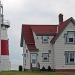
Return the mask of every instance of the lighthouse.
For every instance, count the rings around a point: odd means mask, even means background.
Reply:
[[[3,9],[3,5],[1,4],[1,0],[0,2],[0,71],[6,71],[10,70],[10,66],[9,53],[9,39],[7,33],[7,31],[10,26],[9,22],[6,20],[7,21],[4,20]]]

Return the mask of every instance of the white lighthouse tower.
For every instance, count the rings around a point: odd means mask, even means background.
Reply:
[[[5,21],[4,18],[3,11],[3,7],[1,3],[1,0],[0,3],[0,71],[6,71],[10,70],[10,66],[9,55],[9,41],[7,33],[8,28],[10,27],[8,21]]]

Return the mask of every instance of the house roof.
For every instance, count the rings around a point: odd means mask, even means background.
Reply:
[[[63,22],[59,25],[58,26],[58,34],[54,36],[52,40],[50,42],[54,44],[55,42],[63,31],[70,22],[72,22],[75,26],[75,21],[72,17]]]
[[[43,35],[46,36],[44,35],[54,36],[52,40],[50,41],[53,45],[63,31],[70,22],[74,23],[75,25],[75,22],[73,18],[72,17],[63,22],[59,25],[33,25],[23,24],[22,27],[21,39],[21,43],[20,44],[22,48],[23,46],[23,37],[27,46],[30,51],[35,51],[36,50],[37,51],[38,50],[35,45],[35,40],[34,39],[33,32],[35,32],[35,34],[41,36],[39,35]],[[58,34],[57,31],[57,26],[58,28]]]
[[[23,46],[23,37],[27,46],[30,51],[35,50],[37,50],[37,48],[36,48],[33,34],[34,31],[36,35],[49,35],[53,36],[56,35],[57,31],[57,25],[31,25],[23,24],[22,27],[21,39],[21,43],[20,44],[22,48]]]
[[[23,45],[23,37],[25,41],[25,42],[27,45],[28,49],[32,51],[32,50],[36,50],[35,43],[32,31],[31,27],[28,25],[22,25],[22,32],[21,36],[22,34],[21,39],[21,48]]]
[[[56,35],[57,31],[57,25],[32,25],[31,28],[33,32],[35,32],[36,35],[50,35],[51,36]]]

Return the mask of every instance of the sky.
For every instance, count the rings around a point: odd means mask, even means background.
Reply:
[[[18,69],[18,66],[21,65],[22,65],[23,61],[22,54],[23,48],[20,47],[21,31],[22,24],[58,24],[58,17],[59,13],[62,13],[64,16],[64,20],[69,19],[67,18],[71,17],[75,18],[75,1],[73,0],[2,0],[2,3],[4,7],[4,15],[5,20],[9,20],[10,24],[10,28],[8,29],[9,45],[10,58],[11,64],[11,69],[15,69],[14,70]]]

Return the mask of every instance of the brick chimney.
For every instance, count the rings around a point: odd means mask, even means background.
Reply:
[[[63,14],[60,13],[59,16],[59,24],[63,22]]]

